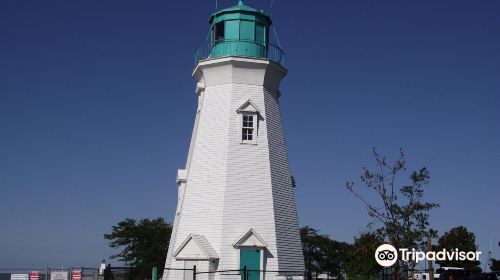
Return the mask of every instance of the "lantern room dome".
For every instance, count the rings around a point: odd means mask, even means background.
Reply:
[[[264,18],[268,21],[268,25],[272,24],[271,23],[271,20],[269,16],[262,10],[258,10],[254,8],[250,7],[246,5],[240,0],[237,5],[215,12],[217,13],[212,14],[210,18],[209,23],[212,24],[214,19],[229,14],[241,13],[245,14],[245,13],[250,15],[252,14],[256,16]]]
[[[200,60],[204,60],[230,56],[249,57],[267,59],[283,64],[283,52],[281,48],[269,43],[269,33],[272,22],[270,17],[262,10],[258,10],[246,5],[240,0],[237,5],[223,9],[212,14],[209,19],[210,27],[210,36],[207,41],[197,49],[195,56],[196,65]]]

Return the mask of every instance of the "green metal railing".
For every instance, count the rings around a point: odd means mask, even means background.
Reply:
[[[231,56],[265,58],[278,63],[284,66],[284,53],[282,49],[274,44],[262,42],[257,42],[249,40],[232,40],[224,39],[226,40],[208,41],[196,49],[195,56],[195,66],[200,62],[198,61],[222,57]]]

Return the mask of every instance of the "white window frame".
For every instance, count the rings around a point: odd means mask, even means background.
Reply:
[[[247,143],[256,144],[257,134],[258,128],[257,130],[258,115],[255,113],[242,113],[241,116],[241,142],[243,143]],[[251,124],[252,122],[252,126],[245,126],[245,118],[247,117],[251,117],[252,119]],[[245,134],[244,131],[246,130],[250,130],[251,132],[251,137],[252,139],[244,139]],[[247,138],[248,138],[248,134],[247,133]]]
[[[245,144],[257,144],[258,135],[259,127],[259,118],[260,116],[258,107],[250,100],[244,102],[242,106],[237,110],[238,115],[239,129],[239,135],[240,143]],[[244,139],[244,134],[245,129],[252,129],[252,140]],[[245,117],[252,117],[252,127],[244,126],[244,121]]]

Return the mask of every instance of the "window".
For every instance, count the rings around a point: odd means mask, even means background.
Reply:
[[[250,21],[243,20],[241,21],[240,22],[240,40],[245,41],[253,41],[255,40],[254,35],[254,22]]]
[[[239,128],[238,128],[241,134],[241,143],[250,144],[257,144],[258,130],[259,125],[258,124],[261,118],[260,113],[259,115],[260,110],[258,108],[251,100],[248,100],[242,104],[236,111],[239,115],[238,116]]]
[[[245,142],[253,142],[255,137],[254,133],[255,125],[255,117],[254,115],[250,115],[244,114],[243,116],[242,135],[242,141]]]
[[[224,25],[224,21],[218,22],[220,23],[215,24],[214,29],[214,37],[215,43],[223,42],[224,40],[224,32],[225,34]]]
[[[265,32],[265,28],[263,24],[257,23],[256,26],[256,32],[255,41],[261,43],[265,43],[266,41]]]
[[[235,20],[227,20],[229,21],[225,21],[225,27],[224,40],[238,40],[239,38],[239,21]]]

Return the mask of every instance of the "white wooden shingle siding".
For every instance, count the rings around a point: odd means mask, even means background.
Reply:
[[[278,86],[287,71],[277,64],[261,59],[227,57],[200,62],[192,75],[198,80],[197,91],[200,97],[186,168],[187,175],[185,182],[178,181],[180,195],[165,267],[184,268],[184,261],[173,259],[173,254],[191,233],[202,235],[219,256],[218,265],[212,265],[210,269],[239,269],[239,249],[233,245],[251,229],[260,236],[267,246],[262,269],[273,270],[303,270],[304,266],[293,191],[278,101]],[[249,100],[259,109],[258,124],[254,143],[242,143],[241,132],[242,115],[236,110]],[[171,272],[165,270],[164,279],[170,279]],[[208,269],[209,264],[201,264]]]
[[[267,126],[269,146],[269,158],[271,169],[271,173],[276,231],[276,239],[279,259],[278,260],[280,270],[285,270],[296,271],[305,269],[298,225],[295,201],[290,172],[281,116],[279,106],[277,93],[265,91],[265,103],[267,111]]]

